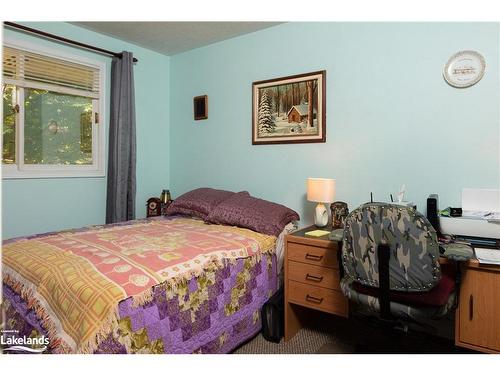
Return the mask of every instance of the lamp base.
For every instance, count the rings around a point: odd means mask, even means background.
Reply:
[[[318,227],[323,227],[327,226],[328,222],[328,212],[324,204],[320,203],[319,202],[315,209],[314,222],[314,224]]]

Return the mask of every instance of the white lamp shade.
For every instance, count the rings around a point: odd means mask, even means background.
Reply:
[[[326,203],[330,203],[334,202],[335,196],[335,179],[317,178],[307,178],[307,201]]]

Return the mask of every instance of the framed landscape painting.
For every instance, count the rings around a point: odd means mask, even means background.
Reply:
[[[265,144],[326,142],[326,123],[325,119],[326,105],[326,71],[321,71],[262,81],[254,82],[252,86],[253,93],[252,98],[253,105],[252,128],[252,145]]]

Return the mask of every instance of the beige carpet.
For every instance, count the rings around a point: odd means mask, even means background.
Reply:
[[[454,346],[453,340],[446,338],[415,332],[406,333],[385,327],[381,327],[358,319],[344,319],[325,314],[321,314],[310,320],[308,325],[304,326],[288,343],[282,339],[280,343],[269,342],[260,334],[242,345],[232,353],[237,354],[349,354],[353,353],[378,354],[389,353],[398,354],[410,353],[430,354],[472,353],[472,351]]]
[[[260,334],[250,341],[243,345],[233,352],[235,354],[312,354],[318,352],[324,346],[328,345],[329,350],[332,350],[332,344],[334,340],[331,334],[308,328],[303,328],[288,342],[286,342],[282,339],[280,343],[273,343],[268,341]]]

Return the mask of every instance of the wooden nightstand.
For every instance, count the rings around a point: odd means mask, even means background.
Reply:
[[[311,226],[285,236],[285,341],[290,340],[300,329],[304,320],[304,310],[313,309],[348,318],[348,300],[342,293],[340,288],[339,257],[340,245],[335,241],[329,241],[328,235],[321,237],[308,237],[304,233],[318,228]]]

